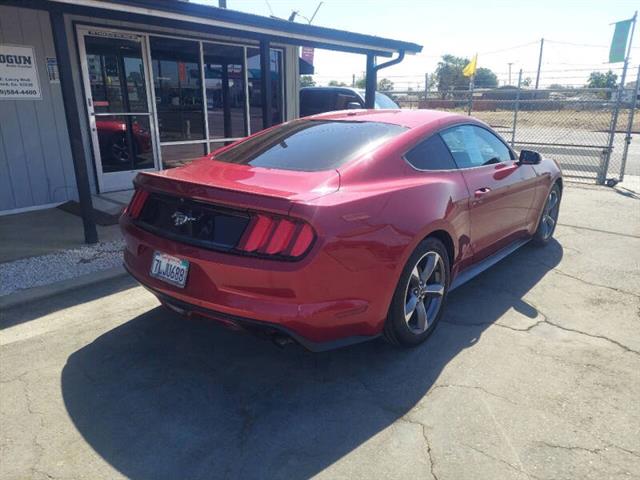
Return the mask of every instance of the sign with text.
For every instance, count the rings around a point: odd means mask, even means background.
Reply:
[[[39,82],[34,48],[29,46],[20,46],[0,44],[0,100],[41,99],[41,91]]]
[[[314,61],[314,48],[312,47],[302,47],[301,56],[302,59],[306,62],[311,65],[313,65]]]

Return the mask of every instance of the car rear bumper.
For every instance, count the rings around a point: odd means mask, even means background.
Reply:
[[[120,222],[126,243],[124,258],[124,266],[135,279],[150,290],[167,306],[186,314],[196,314],[217,320],[228,325],[251,330],[261,327],[289,337],[311,350],[320,351],[375,338],[380,332],[384,314],[372,312],[371,305],[380,299],[376,291],[372,292],[372,298],[361,295],[362,273],[350,271],[321,252],[318,244],[309,255],[299,262],[288,262],[260,259],[207,250],[173,241],[147,232],[123,217]],[[185,288],[173,286],[148,275],[155,250],[190,261],[190,267]]]
[[[187,316],[197,315],[217,321],[234,330],[239,330],[265,337],[280,345],[285,345],[290,340],[313,352],[322,352],[360,343],[378,338],[379,335],[362,336],[358,335],[320,342],[313,341],[279,324],[255,320],[208,309],[183,301],[154,289],[143,283],[125,266],[130,275],[156,296],[161,303],[168,308],[182,315]]]

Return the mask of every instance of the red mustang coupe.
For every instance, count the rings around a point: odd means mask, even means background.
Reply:
[[[155,294],[165,306],[186,315],[195,314],[218,320],[232,327],[262,332],[281,344],[294,341],[316,351],[383,336],[392,343],[410,346],[426,340],[442,316],[447,293],[531,240],[543,246],[550,240],[556,225],[562,191],[562,175],[556,163],[528,150],[519,156],[486,124],[470,117],[425,110],[351,110],[298,119],[261,132],[181,168],[137,175],[135,195],[120,221],[126,242],[125,266],[136,279]]]

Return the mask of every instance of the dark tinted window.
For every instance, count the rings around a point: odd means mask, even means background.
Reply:
[[[267,132],[243,141],[214,157],[216,160],[259,167],[303,171],[318,171],[336,168],[362,153],[405,131],[406,127],[390,124],[374,122],[329,121],[300,119],[290,122]]]
[[[459,168],[469,168],[498,163],[511,160],[511,155],[509,150],[505,144],[497,137],[486,129],[470,125],[461,125],[442,132],[442,137],[452,154],[456,163]]]
[[[160,37],[151,37],[150,41],[156,104],[160,137],[161,142],[183,141],[204,139],[206,134],[205,130],[199,46],[197,42]]]
[[[261,67],[261,59],[260,50],[256,48],[247,48],[247,63],[250,112],[250,127],[251,133],[256,133],[264,128],[264,123],[262,107],[261,78],[263,74]],[[282,51],[271,48],[269,61],[270,65],[270,71],[267,75],[271,78],[271,125],[280,124],[283,120],[284,101],[283,96],[283,74]]]
[[[332,90],[300,90],[300,114],[302,117],[335,110],[334,106],[336,93]]]
[[[244,47],[207,43],[203,43],[204,68],[209,134],[209,139],[242,137],[247,135],[244,60]]]
[[[439,135],[436,134],[419,144],[405,155],[408,162],[416,168],[422,170],[446,170],[455,169],[456,165],[447,147]]]

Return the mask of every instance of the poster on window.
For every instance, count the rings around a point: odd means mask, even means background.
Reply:
[[[41,92],[39,82],[34,48],[30,46],[20,46],[0,44],[0,100],[41,99]]]
[[[46,59],[47,71],[50,83],[60,83],[59,76],[59,71],[56,57],[47,57]]]

